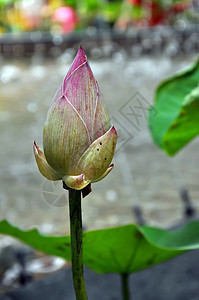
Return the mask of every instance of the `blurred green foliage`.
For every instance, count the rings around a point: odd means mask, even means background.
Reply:
[[[154,142],[165,151],[168,155],[174,155],[190,141],[199,134],[199,59],[198,61],[185,70],[162,82],[157,89],[156,92],[154,107],[157,112],[158,113],[154,116],[152,109],[149,113],[149,125]]]

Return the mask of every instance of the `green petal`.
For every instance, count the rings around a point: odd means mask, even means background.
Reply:
[[[92,181],[86,181],[84,178],[84,174],[80,174],[82,175],[72,176],[65,176],[63,179],[66,185],[71,188],[76,190],[80,190],[82,189],[90,183]]]
[[[81,158],[78,164],[78,167],[79,173],[83,173],[85,176],[85,180],[91,180],[91,182],[96,181],[105,173],[109,166],[112,160],[114,153],[117,140],[117,133],[114,127],[114,125],[111,129],[102,136],[93,142],[90,146],[85,152]]]
[[[113,168],[114,166],[114,164],[111,164],[108,168],[102,175],[103,176],[101,176],[96,180],[92,180],[92,184],[93,183],[97,182],[105,178],[110,172]]]
[[[46,160],[46,159],[42,150],[37,146],[36,142],[34,142],[33,149],[35,157],[38,167],[39,170],[41,174],[49,180],[53,181],[60,180],[61,180],[61,176],[50,166]]]
[[[44,151],[46,159],[51,166],[51,167],[64,176],[67,175],[80,175],[76,171],[76,167],[77,163],[82,155],[89,146],[90,145],[90,141],[87,129],[84,122],[81,117],[76,110],[68,100],[64,96],[58,100],[50,107],[45,124],[44,128],[43,137]]]

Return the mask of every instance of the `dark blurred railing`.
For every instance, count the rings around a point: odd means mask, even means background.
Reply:
[[[119,32],[112,30],[102,31],[104,30],[93,30],[82,32],[77,32],[65,35],[59,34],[54,34],[46,32],[35,32],[19,34],[12,34],[8,33],[0,36],[0,55],[7,58],[16,57],[29,57],[36,53],[48,57],[55,57],[62,53],[69,48],[78,48],[81,43],[86,49],[87,54],[97,58],[110,57],[114,52],[122,49],[128,53],[136,56],[140,56],[144,54],[151,54],[153,55],[164,54],[168,56],[175,56],[187,54],[198,53],[199,51],[199,25],[169,27],[138,28],[131,28],[124,32]]]

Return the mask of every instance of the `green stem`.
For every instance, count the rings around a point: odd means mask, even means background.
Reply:
[[[83,272],[83,257],[82,234],[82,225],[81,202],[81,191],[70,189],[69,190],[69,199],[70,221],[70,227],[71,245],[72,267],[73,282],[75,291],[76,297],[77,300],[87,300],[87,296],[85,286]]]
[[[129,300],[130,298],[130,293],[129,289],[128,280],[129,274],[128,274],[124,273],[126,274],[121,274],[122,288],[122,290],[123,300]]]

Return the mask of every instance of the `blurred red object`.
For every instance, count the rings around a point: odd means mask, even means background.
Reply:
[[[190,2],[181,2],[183,3],[178,3],[174,4],[172,8],[171,9],[173,13],[178,13],[183,12],[188,9],[191,4]]]
[[[163,2],[159,1],[135,0],[126,0],[126,1],[134,6],[139,6],[146,12],[146,16],[135,21],[134,22],[135,25],[139,27],[143,24],[150,26],[155,26],[161,24],[168,24],[170,20],[170,18],[175,17],[176,14],[181,13],[182,13],[188,9],[190,5],[191,1],[174,3],[167,7],[163,6]]]
[[[148,12],[148,25],[151,26],[155,26],[159,24],[163,24],[165,20],[167,15],[167,11],[158,3],[151,1],[153,2],[146,2],[145,6]]]
[[[127,2],[132,4],[135,5],[141,6],[142,4],[142,0],[127,0]]]
[[[179,13],[182,13],[189,8],[190,4],[190,2],[178,3],[173,4],[171,7],[165,8],[161,5],[159,3],[151,1],[153,2],[149,3],[146,3],[146,8],[147,8],[149,12],[149,16],[150,16],[148,20],[149,26],[155,26],[161,24],[166,24],[171,17],[174,16]]]
[[[75,28],[77,24],[78,20],[75,12],[71,7],[67,7],[63,6],[64,7],[60,7],[55,10],[52,15],[52,21],[57,23],[61,25],[61,29],[63,33],[67,33],[73,31]]]

